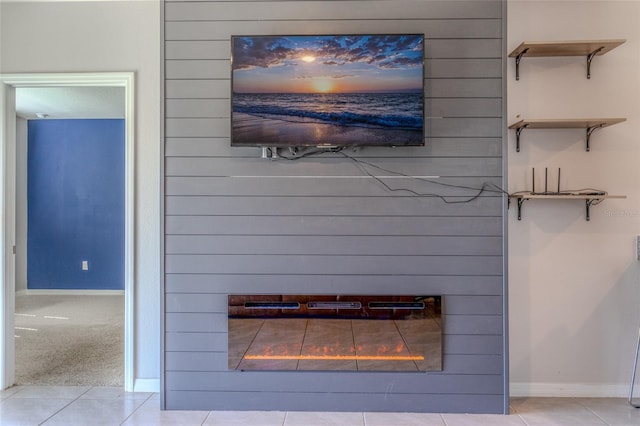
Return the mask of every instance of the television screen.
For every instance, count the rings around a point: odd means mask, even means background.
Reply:
[[[383,146],[415,146],[424,144],[424,36],[415,34],[380,35],[253,36],[232,36],[231,146],[296,147],[310,146],[333,147],[374,145]]]

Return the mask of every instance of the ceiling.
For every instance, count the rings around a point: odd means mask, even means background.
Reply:
[[[41,114],[50,119],[68,119],[73,118],[78,119],[99,118],[103,119],[116,118],[125,119],[125,87],[36,87],[26,88],[16,88],[16,110],[17,116],[27,119],[36,119]]]

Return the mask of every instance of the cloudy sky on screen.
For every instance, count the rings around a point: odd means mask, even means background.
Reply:
[[[363,36],[351,35],[347,36],[276,36],[234,37],[232,49],[233,89],[235,93],[368,93],[375,92],[386,93],[421,92],[423,85],[423,35],[375,35]]]

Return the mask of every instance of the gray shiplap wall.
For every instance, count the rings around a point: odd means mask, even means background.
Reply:
[[[258,148],[230,148],[230,36],[236,34],[425,33],[427,137],[425,147],[399,148],[365,148],[351,154],[382,167],[410,175],[440,175],[439,182],[478,188],[485,182],[503,185],[504,77],[503,49],[504,1],[357,0],[287,1],[288,0],[164,1],[165,95],[165,232],[163,403],[167,409],[411,411],[504,413],[507,396],[506,376],[504,254],[504,198],[491,192],[467,203],[447,204],[437,198],[419,198],[405,192],[391,192],[371,179],[349,179],[363,172],[349,160],[333,153],[294,162],[262,160]],[[231,293],[307,294],[443,294],[443,371],[435,373],[327,372],[240,372],[227,370],[227,295]],[[389,185],[442,195],[461,202],[476,191],[395,178]]]

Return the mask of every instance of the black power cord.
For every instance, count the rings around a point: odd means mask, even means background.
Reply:
[[[497,185],[485,181],[480,188],[462,185],[450,184],[427,178],[412,176],[385,168],[370,162],[358,159],[344,152],[345,147],[337,147],[325,149],[320,148],[307,151],[301,154],[296,154],[292,156],[284,155],[281,152],[276,159],[283,159],[293,161],[312,156],[328,153],[339,154],[354,163],[363,173],[376,181],[386,189],[391,192],[406,192],[414,195],[418,197],[437,198],[448,204],[459,204],[472,202],[477,199],[485,192],[496,193],[509,196],[509,193]],[[460,200],[451,200],[446,196],[434,193],[423,193],[407,188],[393,188],[386,183],[379,177],[370,172],[367,168],[367,166],[393,175],[450,188],[475,191],[475,194]]]

